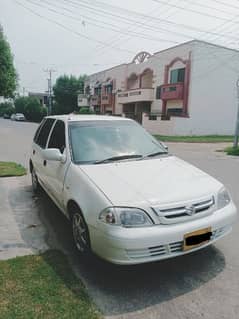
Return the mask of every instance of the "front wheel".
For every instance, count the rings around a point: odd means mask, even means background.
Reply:
[[[90,240],[88,228],[86,223],[81,213],[79,212],[75,212],[72,217],[72,229],[74,241],[76,246],[78,250],[81,254],[86,255],[90,254],[91,249],[90,248]]]
[[[34,193],[38,193],[40,189],[40,185],[34,168],[32,168],[31,176],[32,182],[32,188]]]

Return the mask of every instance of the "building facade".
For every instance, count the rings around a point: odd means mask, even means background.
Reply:
[[[85,93],[77,98],[79,107],[88,105],[98,114],[112,114],[132,118],[139,122],[149,131],[154,134],[169,135],[182,135],[233,134],[237,110],[236,82],[239,74],[239,51],[196,40],[195,40],[152,54],[147,52],[140,52],[131,63],[124,64],[90,75],[85,83]]]

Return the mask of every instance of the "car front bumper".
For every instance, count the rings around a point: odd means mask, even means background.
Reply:
[[[151,262],[178,256],[201,249],[211,244],[231,231],[233,222],[235,221],[237,213],[235,205],[232,202],[222,209],[215,211],[213,214],[203,218],[187,222],[170,225],[156,225],[151,227],[133,228],[126,228],[118,226],[107,225],[99,221],[97,227],[89,227],[92,251],[102,258],[110,262],[117,264],[135,264]],[[183,251],[183,246],[184,234],[210,227],[212,230],[211,240],[200,246],[187,251]]]

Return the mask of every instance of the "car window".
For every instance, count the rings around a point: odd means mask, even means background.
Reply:
[[[49,148],[55,148],[59,149],[61,153],[63,153],[65,148],[65,125],[63,121],[58,120],[55,125],[53,129],[49,140],[48,147]]]
[[[37,139],[40,131],[45,121],[45,119],[43,119],[43,120],[38,127],[35,133],[33,140],[36,144],[37,140]]]
[[[37,143],[40,147],[45,148],[46,146],[47,140],[51,129],[53,124],[56,121],[53,119],[47,119],[44,123],[42,127],[41,128],[36,140],[36,145]]]

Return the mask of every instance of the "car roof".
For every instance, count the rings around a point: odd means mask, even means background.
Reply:
[[[128,121],[132,121],[131,119],[118,116],[99,115],[84,115],[86,114],[79,115],[73,114],[70,114],[66,115],[60,115],[48,116],[45,118],[49,118],[61,120],[66,122],[70,122],[89,121],[117,121],[121,120]]]

